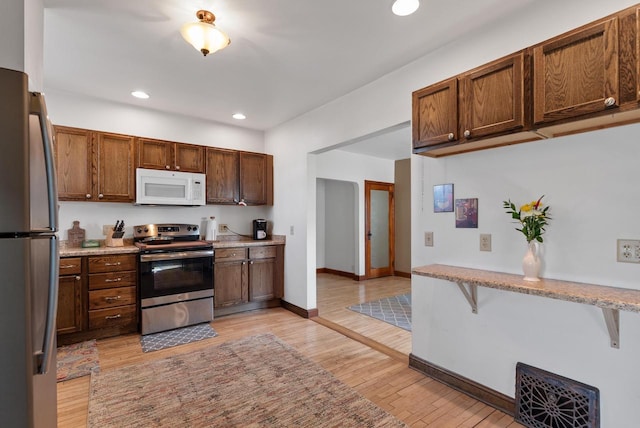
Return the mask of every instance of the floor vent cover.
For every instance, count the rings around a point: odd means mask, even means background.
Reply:
[[[515,420],[520,423],[530,428],[599,428],[599,390],[594,387],[518,362],[516,369],[516,409]]]

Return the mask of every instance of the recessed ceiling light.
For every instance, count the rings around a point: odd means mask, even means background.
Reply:
[[[131,92],[131,95],[137,98],[144,99],[148,99],[149,97],[149,96],[146,92],[142,91],[135,91]]]
[[[240,113],[236,113],[232,115],[233,118],[238,120],[242,120],[246,119],[246,116],[244,114]]]
[[[392,12],[399,16],[406,16],[411,14],[415,12],[419,7],[419,0],[395,0],[392,6]]]

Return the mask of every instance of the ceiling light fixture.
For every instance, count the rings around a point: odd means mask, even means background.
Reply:
[[[392,6],[392,11],[395,15],[402,16],[406,16],[411,14],[415,12],[419,7],[419,0],[395,0]]]
[[[184,39],[192,45],[205,56],[210,53],[213,53],[226,47],[230,44],[230,40],[226,33],[220,30],[214,25],[215,15],[209,11],[203,10],[199,10],[196,15],[200,22],[188,23],[182,26],[181,33]]]
[[[246,116],[242,113],[236,113],[232,115],[233,118],[238,120],[242,120],[246,119]]]
[[[131,92],[131,95],[137,98],[144,99],[148,99],[149,97],[149,96],[146,92],[138,90]]]

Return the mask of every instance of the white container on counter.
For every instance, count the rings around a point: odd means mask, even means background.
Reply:
[[[215,216],[211,216],[207,221],[206,232],[205,240],[209,241],[213,241],[216,240],[217,225],[217,221],[215,220]]]

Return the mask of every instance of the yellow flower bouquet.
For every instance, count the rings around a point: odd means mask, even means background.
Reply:
[[[544,195],[537,200],[523,205],[516,211],[516,205],[509,200],[503,202],[504,209],[507,209],[506,213],[521,224],[521,228],[515,228],[524,234],[528,243],[535,241],[543,243],[542,235],[545,231],[545,228],[551,218],[548,215],[549,206],[544,206],[541,201]]]

